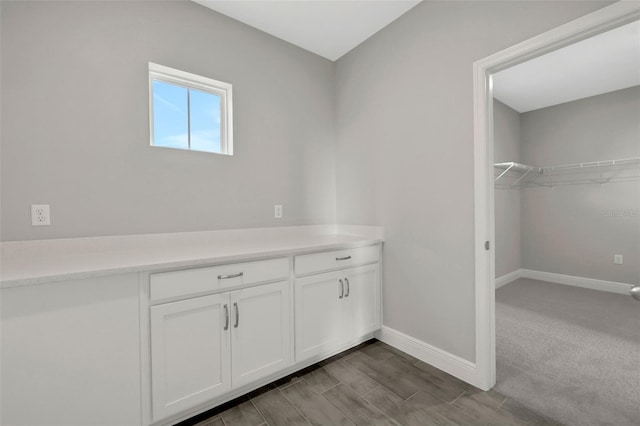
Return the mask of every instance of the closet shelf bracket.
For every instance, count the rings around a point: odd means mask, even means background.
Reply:
[[[502,178],[510,171],[520,174],[513,183],[508,186],[515,187],[519,184],[524,181],[525,178],[533,173],[537,174],[541,173],[541,169],[536,167],[531,166],[515,162],[508,162],[504,163],[498,163],[494,164],[494,167],[503,171],[494,179],[496,184]]]

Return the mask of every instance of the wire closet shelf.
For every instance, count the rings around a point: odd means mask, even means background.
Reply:
[[[621,159],[567,164],[543,167],[538,167],[514,162],[494,163],[496,188],[504,188],[517,189],[529,187],[553,187],[561,185],[592,184],[599,184],[603,185],[608,183],[640,180],[640,157]]]

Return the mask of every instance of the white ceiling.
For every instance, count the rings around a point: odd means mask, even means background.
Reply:
[[[582,41],[494,74],[494,97],[521,113],[630,87],[640,85],[640,20]],[[333,61],[339,58],[418,4],[422,0],[191,0],[209,8]]]
[[[640,85],[640,21],[631,23],[566,47],[499,72],[493,75],[494,97],[500,101],[521,113],[630,87]]]
[[[192,0],[195,2],[305,49],[331,60],[335,61],[355,47],[422,1],[420,0]]]

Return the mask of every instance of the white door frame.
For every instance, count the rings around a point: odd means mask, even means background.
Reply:
[[[492,74],[515,65],[620,26],[640,19],[640,2],[631,0],[622,0],[516,45],[485,58],[474,63],[474,167],[475,189],[475,269],[476,371],[476,385],[486,391],[496,384],[495,317],[495,237],[493,151],[493,99]],[[489,242],[490,248],[485,250],[485,242]]]

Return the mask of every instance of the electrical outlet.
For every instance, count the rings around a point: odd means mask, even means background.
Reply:
[[[615,254],[614,257],[614,263],[619,265],[623,264],[623,255],[617,254]]]
[[[283,210],[282,205],[274,205],[274,218],[278,218],[278,219],[283,217]]]
[[[46,226],[50,225],[50,207],[47,203],[46,205],[31,205],[31,214],[32,226]]]

